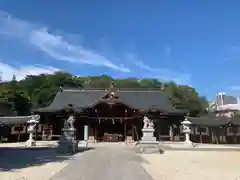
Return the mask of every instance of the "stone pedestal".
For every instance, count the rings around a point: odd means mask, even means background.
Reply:
[[[155,130],[151,127],[152,128],[144,128],[142,129],[143,135],[142,139],[139,142],[139,146],[141,153],[157,153],[162,152],[162,151],[159,146],[159,142],[155,139],[157,138],[153,136],[155,135],[153,134]]]
[[[29,137],[29,138],[26,143],[28,147],[35,147],[36,146],[36,142],[33,138],[33,132],[30,132]]]
[[[88,141],[86,141],[82,140],[84,141],[79,141],[78,143],[78,147],[81,148],[87,148],[88,146]]]
[[[186,132],[185,135],[185,141],[183,142],[188,143],[192,143],[190,139],[190,133]]]
[[[62,130],[62,134],[59,141],[58,142],[57,152],[65,154],[73,154],[77,152],[78,146],[78,141],[76,139],[76,129],[74,128],[68,127],[64,127]]]

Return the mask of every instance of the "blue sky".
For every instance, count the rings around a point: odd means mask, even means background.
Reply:
[[[163,81],[173,80],[180,84],[190,84],[202,95],[213,98],[217,92],[224,91],[233,94],[238,94],[240,87],[239,77],[240,57],[240,1],[236,0],[195,0],[154,0],[150,1],[124,0],[120,1],[112,0],[50,0],[24,0],[20,1],[12,0],[0,0],[0,72],[3,80],[9,80],[14,73],[19,80],[28,74],[52,73],[59,70],[67,71],[80,76],[105,74],[120,78],[128,77],[151,78],[157,78]]]

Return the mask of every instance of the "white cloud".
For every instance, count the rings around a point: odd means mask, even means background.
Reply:
[[[55,72],[59,71],[61,70],[50,66],[33,65],[25,66],[16,67],[3,63],[4,62],[0,62],[0,73],[1,81],[8,81],[12,79],[13,75],[15,75],[17,80],[19,80],[23,79],[28,75],[33,75],[48,74],[52,74]]]
[[[131,62],[134,66],[135,70],[124,66],[123,64],[116,64],[105,56],[93,50],[82,45],[82,41],[77,43],[70,42],[67,33],[62,33],[65,35],[59,35],[59,34],[50,32],[48,28],[43,25],[35,24],[19,19],[13,17],[9,14],[4,12],[0,12],[0,35],[9,37],[10,38],[17,38],[27,43],[38,50],[43,52],[47,54],[54,59],[60,61],[64,61],[73,63],[86,64],[96,66],[102,66],[106,67],[122,72],[129,72],[136,73],[142,77],[156,78],[164,81],[168,81],[173,80],[180,84],[188,84],[190,80],[191,76],[189,74],[179,73],[170,70],[166,68],[154,68],[138,60],[134,54],[130,54],[127,60]],[[19,75],[15,73],[19,78],[24,76],[24,71],[34,69],[34,70],[30,72],[39,72],[42,67],[28,66],[18,68],[14,68],[10,66],[9,70],[6,76],[4,75],[3,68],[0,69],[4,77],[1,78],[6,79],[12,78],[12,73],[8,73],[17,71]],[[171,54],[171,48],[166,46],[166,54],[169,55]],[[46,72],[47,66],[45,70],[44,66],[42,72]]]
[[[229,87],[232,89],[230,90],[239,91],[240,91],[240,85],[237,85]]]
[[[179,84],[189,84],[191,79],[191,75],[186,73],[179,73],[166,68],[155,68],[151,67],[138,59],[135,54],[128,54],[127,57],[134,65],[141,69],[141,75],[146,77],[159,79],[165,81],[174,81]]]
[[[121,65],[117,65],[104,56],[99,53],[88,48],[84,47],[80,44],[74,44],[68,41],[62,36],[56,34],[50,33],[46,27],[39,25],[33,24],[29,22],[15,18],[8,14],[4,12],[0,12],[0,35],[8,36],[10,37],[19,38],[27,42],[32,45],[39,50],[49,55],[56,60],[67,61],[73,63],[79,63],[91,65],[96,66],[104,66],[118,71],[125,72],[130,72],[130,69]]]

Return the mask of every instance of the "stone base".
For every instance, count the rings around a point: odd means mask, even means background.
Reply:
[[[142,129],[143,135],[143,137],[154,137],[154,135],[153,135],[155,130],[152,128],[144,128]]]
[[[193,149],[194,145],[193,142],[189,141],[185,141],[181,144],[183,144],[183,146],[188,147],[192,147]]]
[[[36,147],[36,141],[34,140],[29,140],[26,142],[27,146],[28,147]]]
[[[71,128],[65,127],[62,130],[62,136],[61,136],[59,141],[58,142],[57,152],[60,153],[69,154],[73,154],[77,152],[78,148],[78,141],[76,139],[75,133],[76,129],[75,128]]]
[[[153,143],[157,142],[156,137],[146,136],[144,137],[142,137],[141,141],[146,142],[153,142]]]
[[[78,143],[78,147],[88,147],[88,141],[79,141]]]
[[[144,128],[142,129],[143,135],[143,136],[138,145],[139,148],[141,153],[163,153],[163,150],[160,148],[159,143],[156,139],[156,137],[154,137],[154,129],[152,128]]]
[[[154,153],[163,153],[163,150],[160,148],[159,143],[160,142],[154,141],[140,141],[138,145],[139,148],[141,153],[149,154]]]
[[[65,140],[59,140],[57,150],[58,153],[69,154],[73,154],[77,152],[78,146],[78,142],[74,140],[75,141]]]

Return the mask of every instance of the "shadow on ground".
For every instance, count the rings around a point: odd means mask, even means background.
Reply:
[[[73,154],[61,154],[57,153],[57,149],[56,148],[42,147],[31,148],[17,147],[12,148],[6,147],[1,147],[0,150],[0,171],[7,171],[16,170],[33,166],[39,166],[47,163],[54,162],[60,162],[65,160],[72,159],[74,158]],[[87,150],[86,148],[78,151],[77,153],[80,153],[89,150],[93,149],[92,148],[88,148]]]

